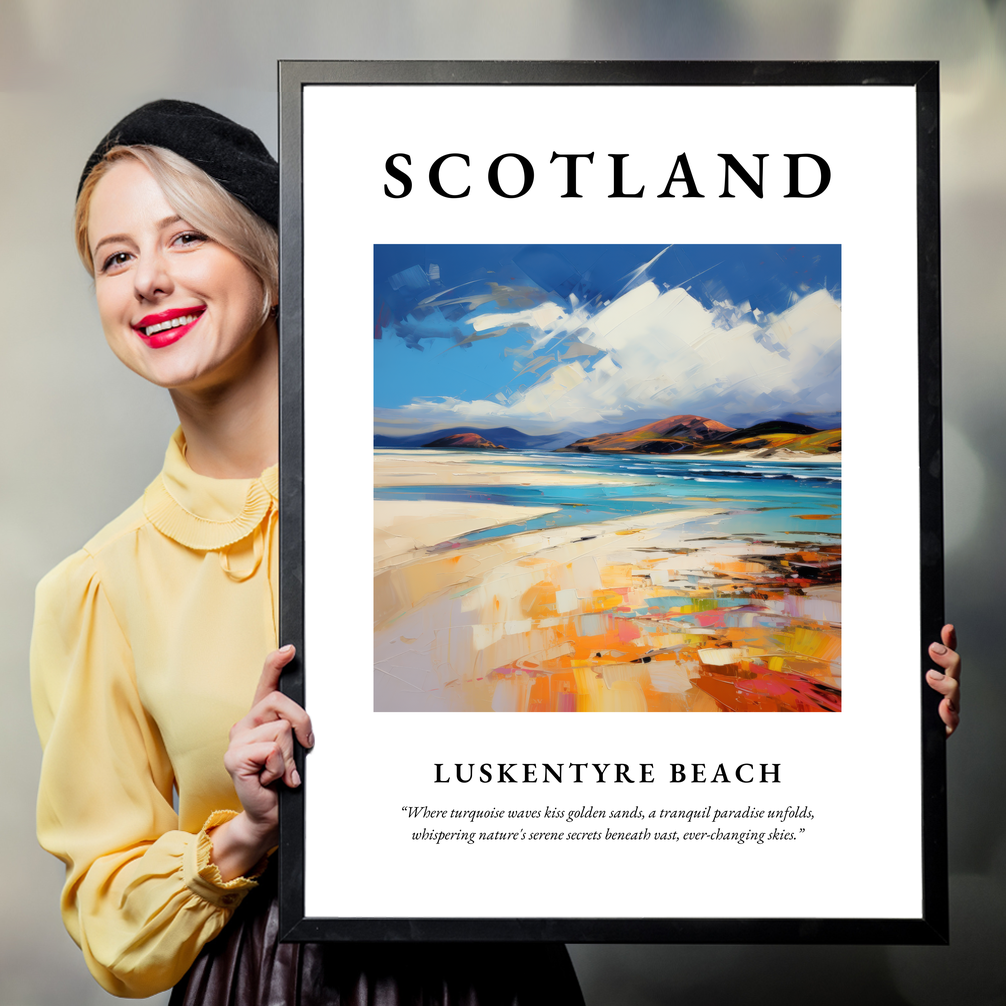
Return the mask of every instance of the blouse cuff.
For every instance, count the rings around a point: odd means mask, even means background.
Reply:
[[[247,875],[224,881],[218,867],[211,860],[213,846],[208,831],[236,817],[239,812],[232,810],[220,810],[212,812],[193,842],[186,843],[183,859],[183,877],[187,887],[201,898],[220,908],[233,910],[243,900],[248,891],[258,886],[256,880],[268,866],[268,856],[264,857]]]

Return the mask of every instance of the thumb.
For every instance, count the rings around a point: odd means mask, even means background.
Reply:
[[[270,653],[265,659],[262,672],[256,690],[252,705],[253,707],[269,694],[277,689],[280,676],[283,670],[295,655],[296,651],[294,645],[287,645]]]

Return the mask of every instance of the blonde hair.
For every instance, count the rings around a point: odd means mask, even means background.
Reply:
[[[137,160],[148,169],[162,190],[169,205],[182,219],[237,255],[259,279],[263,287],[263,324],[278,299],[278,236],[275,229],[243,204],[195,164],[166,148],[144,145],[112,147],[92,169],[82,187],[76,203],[74,223],[76,247],[82,262],[93,279],[95,271],[88,239],[90,201],[97,184],[115,162],[129,158]]]

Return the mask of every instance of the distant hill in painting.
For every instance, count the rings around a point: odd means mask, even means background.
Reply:
[[[441,449],[486,449],[507,450],[508,448],[492,442],[475,432],[465,432],[439,438],[423,445],[424,448]]]
[[[413,449],[428,447],[432,441],[445,440],[457,435],[474,434],[484,438],[493,445],[515,450],[535,450],[550,451],[568,444],[575,438],[575,434],[564,432],[546,435],[531,436],[509,427],[476,430],[471,427],[455,427],[402,437],[393,437],[374,434],[374,448]]]
[[[745,428],[733,428],[710,418],[692,415],[678,415],[626,431],[581,439],[560,448],[558,452],[714,455],[745,451],[758,451],[761,457],[771,457],[777,450],[812,455],[826,455],[841,451],[841,430],[819,430],[809,426],[781,420],[764,422]]]
[[[700,455],[710,456],[747,452],[767,458],[778,452],[792,452],[811,456],[835,454],[841,451],[841,429],[821,430],[799,423],[781,420],[767,421],[743,428],[735,428],[708,417],[687,414],[677,415],[625,431],[572,440],[575,435],[567,433],[532,437],[509,427],[484,430],[462,427],[435,431],[403,437],[374,436],[374,448],[413,449],[533,450],[573,453],[615,454],[619,453]]]

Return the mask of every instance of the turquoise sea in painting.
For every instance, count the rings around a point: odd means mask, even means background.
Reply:
[[[519,465],[539,468],[546,479],[549,472],[632,480],[631,484],[449,486],[445,485],[375,488],[375,500],[416,499],[557,508],[555,512],[461,535],[455,541],[456,545],[534,529],[591,523],[634,515],[695,508],[696,504],[715,506],[726,512],[689,522],[693,531],[774,541],[788,538],[806,543],[831,544],[840,540],[841,500],[841,463],[758,460],[730,461],[689,457],[560,454],[536,451],[478,452],[452,452],[463,459],[506,468]]]

